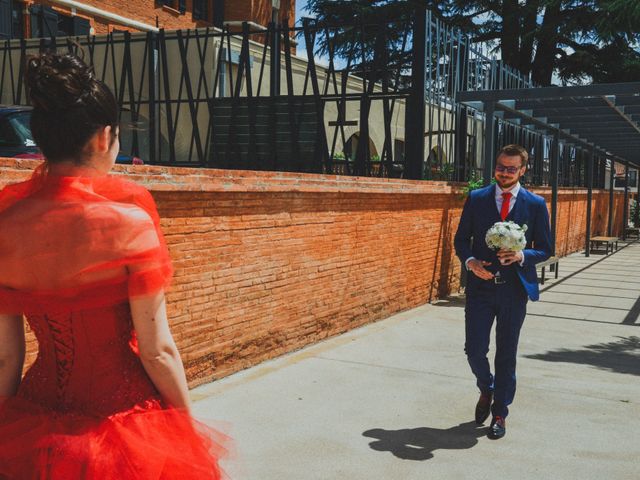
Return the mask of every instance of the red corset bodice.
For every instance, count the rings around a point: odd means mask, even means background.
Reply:
[[[149,399],[158,399],[159,395],[144,370],[138,356],[128,303],[123,303],[115,306],[75,311],[64,311],[46,314],[29,314],[27,319],[37,338],[39,346],[38,357],[21,384],[18,396],[59,411],[73,411],[100,417],[130,408],[134,405]]]

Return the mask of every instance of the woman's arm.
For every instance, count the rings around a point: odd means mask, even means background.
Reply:
[[[136,331],[141,361],[147,373],[165,401],[173,407],[190,410],[190,402],[187,383],[183,365],[168,325],[164,293],[162,291],[157,294],[131,299],[130,303],[134,327]]]
[[[25,354],[25,340],[23,319],[22,315],[12,315],[0,314],[0,398],[14,396],[16,393],[20,384]]]

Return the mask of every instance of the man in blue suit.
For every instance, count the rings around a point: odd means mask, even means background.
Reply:
[[[466,289],[465,328],[465,352],[481,393],[476,407],[475,418],[477,423],[482,424],[492,412],[493,416],[488,436],[494,439],[503,437],[506,432],[505,418],[516,391],[516,358],[519,335],[526,313],[527,300],[537,301],[539,297],[536,264],[547,259],[552,252],[549,216],[544,199],[524,189],[519,182],[526,170],[529,153],[520,145],[508,145],[501,149],[496,161],[495,184],[471,192],[464,206],[454,243],[457,255],[469,273]],[[526,235],[527,245],[523,251],[495,250],[489,248],[484,240],[487,231],[495,222],[512,221],[521,226],[527,225]],[[495,376],[492,372],[487,358],[493,321],[496,320],[496,333]]]

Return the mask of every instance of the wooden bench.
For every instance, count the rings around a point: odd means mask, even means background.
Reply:
[[[611,250],[611,253],[618,249],[618,244],[619,238],[617,237],[595,236],[590,238],[590,251],[598,249],[604,245],[605,249],[605,254],[609,254],[609,250]]]
[[[636,227],[627,227],[625,230],[625,236],[628,237],[635,237],[635,238],[640,240],[640,228]]]
[[[559,263],[559,258],[556,256],[550,256],[546,261],[538,263],[536,266],[541,267],[541,271],[540,284],[544,286],[545,280],[545,271],[546,267],[549,267],[551,272],[555,272],[555,279],[559,278],[558,277]]]

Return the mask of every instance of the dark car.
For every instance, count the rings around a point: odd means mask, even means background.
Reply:
[[[0,106],[0,157],[29,157],[39,155],[39,150],[32,138],[30,126],[31,107],[9,106]]]
[[[24,106],[0,106],[0,157],[10,157],[39,159],[43,158],[41,153],[32,136],[30,126],[30,121],[32,108]],[[120,152],[116,159],[116,163],[123,164],[143,164],[144,162],[138,157],[126,155]]]

